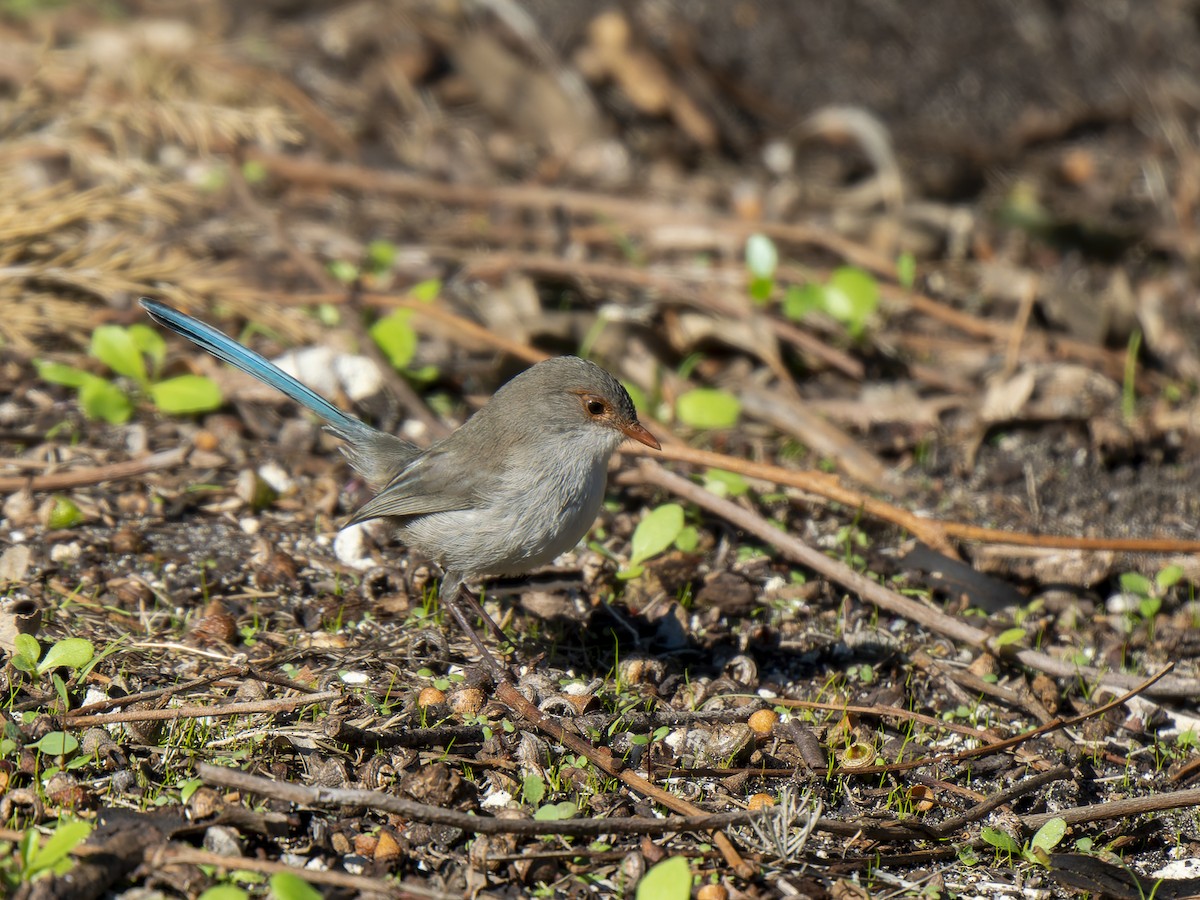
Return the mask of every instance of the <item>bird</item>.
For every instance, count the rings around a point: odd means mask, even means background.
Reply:
[[[604,497],[610,458],[627,439],[661,451],[660,442],[640,423],[632,400],[623,385],[599,364],[574,356],[552,357],[532,365],[499,388],[489,401],[452,433],[424,449],[346,413],[259,354],[211,326],[160,301],[143,296],[139,302],[154,322],[183,336],[216,357],[271,386],[323,419],[326,429],[343,441],[341,449],[351,466],[377,493],[352,514],[343,527],[378,519],[389,522],[401,542],[437,563],[444,572],[439,597],[481,651],[483,646],[457,603],[462,596],[498,636],[504,637],[466,586],[487,576],[523,574],[548,563],[580,542],[594,523]]]

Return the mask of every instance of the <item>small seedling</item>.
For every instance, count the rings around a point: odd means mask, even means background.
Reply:
[[[645,516],[635,529],[631,539],[631,556],[628,564],[617,576],[623,579],[631,579],[637,577],[643,573],[646,561],[662,553],[677,543],[683,537],[686,544],[691,542],[685,526],[683,508],[677,504],[665,504],[653,510]]]
[[[1169,565],[1158,572],[1153,581],[1136,572],[1125,572],[1118,578],[1122,593],[1136,601],[1136,609],[1129,609],[1127,615],[1130,630],[1138,624],[1144,624],[1151,640],[1154,636],[1154,626],[1161,609],[1163,600],[1167,592],[1182,580],[1184,573],[1183,569],[1176,565]]]
[[[710,388],[696,388],[679,396],[676,401],[675,414],[679,422],[692,428],[709,430],[734,427],[740,419],[741,404],[738,398],[727,391]]]
[[[68,855],[90,835],[93,826],[89,822],[60,820],[45,843],[41,843],[39,830],[32,828],[26,830],[17,843],[16,852],[10,857],[8,865],[0,866],[0,884],[15,890],[20,884],[29,882],[41,874],[49,872],[59,876],[70,870],[74,864]]]
[[[636,894],[637,900],[687,900],[691,897],[692,875],[686,856],[675,856],[661,861],[650,868],[638,883]]]
[[[1019,859],[1035,864],[1045,866],[1049,864],[1049,854],[1063,839],[1066,833],[1067,825],[1064,819],[1055,817],[1043,824],[1024,847],[1010,834],[995,828],[985,827],[981,830],[981,837],[984,842],[994,847],[998,852],[1007,854],[1009,861]]]
[[[413,309],[398,309],[376,321],[370,328],[370,335],[395,369],[404,372],[411,378],[420,383],[430,383],[438,377],[438,369],[433,366],[424,366],[417,369],[410,369],[417,348],[418,336],[411,323]],[[437,297],[441,287],[440,281],[432,280],[417,284],[409,291],[409,295],[425,303],[430,303]]]
[[[783,310],[786,316],[796,321],[801,321],[812,312],[820,311],[842,324],[855,339],[861,337],[868,322],[877,309],[879,301],[879,287],[875,278],[865,271],[855,267],[840,267],[833,272],[826,284],[812,283],[802,286],[791,286],[784,297]]]
[[[19,633],[15,639],[15,650],[10,661],[12,667],[40,678],[57,667],[64,667],[78,671],[88,664],[94,656],[94,648],[90,641],[80,638],[66,638],[56,642],[42,657],[41,646],[34,636]]]
[[[89,353],[108,367],[117,376],[133,381],[138,392],[150,398],[157,408],[168,414],[187,414],[210,411],[221,406],[222,396],[214,382],[201,376],[185,375],[164,379],[157,377],[166,356],[166,344],[160,335],[147,325],[136,324],[126,328],[114,325],[101,326],[93,332]],[[46,381],[76,389],[82,409],[89,418],[101,419],[112,424],[122,424],[132,416],[134,405],[131,395],[117,382],[65,364],[42,360],[36,363],[40,377]]]
[[[269,883],[271,896],[277,900],[321,900],[323,894],[298,875],[288,872],[279,872],[271,876]]]
[[[766,304],[774,288],[774,277],[778,262],[778,250],[770,238],[761,234],[752,234],[747,239],[745,253],[747,271],[750,276],[748,290],[752,299],[760,305]]]

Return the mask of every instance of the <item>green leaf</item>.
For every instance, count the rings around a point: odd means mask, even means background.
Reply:
[[[740,413],[740,401],[729,392],[708,388],[698,388],[682,394],[677,400],[676,411],[678,419],[687,426],[700,429],[714,429],[731,427],[737,423]]]
[[[248,900],[250,894],[235,885],[222,884],[209,888],[200,894],[198,900]]]
[[[748,292],[752,299],[759,305],[765,305],[769,300],[774,288],[774,280],[765,278],[752,278],[749,284]]]
[[[136,343],[127,329],[114,325],[105,325],[97,328],[92,335],[90,353],[118,374],[134,379],[143,385],[148,381],[143,357]]]
[[[90,823],[83,821],[59,822],[48,840],[33,853],[32,867],[25,874],[26,879],[39,872],[51,869],[68,856],[70,852],[87,839],[93,829]]]
[[[1127,572],[1119,576],[1119,583],[1122,591],[1144,597],[1153,593],[1153,586],[1149,579],[1139,573],[1133,572]]]
[[[1178,583],[1184,577],[1184,570],[1179,565],[1168,565],[1161,570],[1155,577],[1155,583],[1160,590],[1164,591]]]
[[[37,639],[31,635],[22,633],[18,633],[14,639],[15,652],[16,656],[29,661],[35,664],[41,655],[41,646]]]
[[[165,413],[179,415],[211,411],[220,407],[223,402],[222,394],[216,383],[206,377],[188,374],[153,383],[149,387],[149,393],[156,406]]]
[[[54,731],[46,734],[32,746],[42,753],[51,756],[65,756],[74,753],[78,748],[79,742],[73,735],[60,731]]]
[[[661,861],[649,869],[637,885],[636,900],[687,900],[691,897],[692,875],[687,858],[683,856],[674,856]]]
[[[409,289],[408,294],[419,301],[426,303],[432,303],[439,296],[442,289],[442,283],[440,279],[430,279],[418,283],[414,285]]]
[[[1021,851],[1021,845],[1011,836],[1004,832],[986,825],[981,830],[981,838],[987,843],[997,849],[1010,854],[1019,855]]]
[[[91,642],[82,638],[65,638],[55,643],[47,652],[37,668],[40,675],[55,668],[64,667],[74,670],[82,669],[94,657],[94,648]]]
[[[1034,835],[1031,841],[1031,847],[1035,850],[1039,848],[1047,852],[1053,850],[1064,839],[1068,825],[1062,817],[1056,817],[1047,821]]]
[[[545,805],[538,808],[534,815],[534,820],[545,821],[559,821],[573,818],[578,812],[576,805],[568,800],[558,803]]]
[[[824,290],[822,286],[812,283],[801,286],[794,285],[787,288],[782,307],[785,316],[794,321],[799,322],[806,318],[810,313],[823,308]]]
[[[749,490],[749,484],[743,476],[737,473],[713,468],[706,471],[704,477],[704,486],[709,492],[721,497],[736,497],[746,495]]]
[[[630,567],[638,565],[648,559],[661,553],[670,547],[678,537],[684,526],[684,510],[679,504],[664,504],[647,514],[637,525],[631,539]]]
[[[917,265],[915,257],[912,253],[906,251],[899,255],[896,262],[896,277],[900,285],[906,289],[912,289],[915,282]]]
[[[990,642],[996,648],[1001,648],[1008,645],[1017,643],[1023,640],[1027,637],[1026,631],[1020,627],[1013,627],[1003,631]]]
[[[46,360],[37,360],[35,364],[40,378],[51,383],[78,388],[83,386],[88,380],[103,380],[92,374],[77,368],[64,364]]]
[[[246,183],[251,185],[260,183],[266,179],[268,172],[265,164],[260,161],[254,160],[248,160],[243,163],[241,168],[242,176]]]
[[[698,548],[700,541],[700,535],[698,529],[694,526],[684,526],[674,542],[675,548],[685,553],[692,553]]]
[[[57,494],[53,499],[53,505],[50,512],[47,525],[52,530],[68,529],[82,521],[83,516],[77,505],[67,497]]]
[[[774,277],[778,264],[778,251],[773,241],[765,235],[756,233],[749,236],[746,241],[745,252],[746,267],[753,279],[769,280]]]
[[[323,895],[311,885],[298,875],[288,872],[278,872],[270,877],[269,883],[271,895],[279,900],[321,900]]]
[[[371,336],[388,358],[393,367],[399,370],[406,369],[414,357],[417,345],[417,335],[410,322],[412,310],[398,310],[374,323],[370,329]]]
[[[116,385],[99,378],[94,378],[85,382],[79,391],[79,400],[85,415],[93,419],[101,419],[113,425],[122,424],[130,418],[133,412],[133,405],[128,396]]]
[[[128,328],[129,336],[140,353],[150,358],[153,364],[153,368],[156,372],[165,360],[167,349],[166,342],[159,331],[145,324],[137,323]]]
[[[344,284],[352,284],[357,280],[360,274],[359,268],[353,263],[343,260],[336,260],[329,263],[327,267],[331,275],[338,281]]]
[[[387,272],[393,268],[397,254],[397,247],[393,242],[379,239],[369,243],[367,250],[367,259],[368,269],[375,273]]]
[[[855,267],[840,267],[833,272],[826,287],[824,297],[824,309],[833,317],[847,326],[853,335],[860,334],[868,320],[878,307],[879,297],[879,287],[875,278],[863,270]]]
[[[201,779],[191,779],[180,785],[180,799],[182,803],[186,804],[197,790],[205,784]]]
[[[536,774],[529,774],[524,777],[522,793],[524,801],[533,806],[540,804],[545,795],[545,784],[542,778]]]

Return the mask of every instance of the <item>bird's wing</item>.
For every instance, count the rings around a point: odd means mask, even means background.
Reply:
[[[405,517],[473,508],[481,503],[483,494],[480,487],[487,482],[483,471],[464,471],[460,460],[456,460],[455,455],[435,447],[424,453],[407,466],[372,499],[362,506],[349,520],[348,525],[384,517]]]

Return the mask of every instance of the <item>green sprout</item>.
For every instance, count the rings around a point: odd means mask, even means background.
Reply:
[[[114,325],[99,326],[93,333],[89,353],[108,367],[117,377],[133,381],[137,391],[151,400],[158,409],[169,414],[189,414],[214,410],[222,404],[221,392],[210,379],[190,374],[164,379],[158,377],[166,355],[166,344],[158,332],[146,325],[135,324],[127,328]],[[100,419],[115,425],[124,423],[132,416],[134,405],[131,395],[120,383],[68,365],[40,359],[36,364],[41,379],[76,389],[82,409],[89,418]]]

